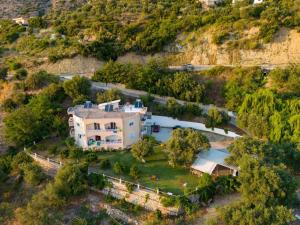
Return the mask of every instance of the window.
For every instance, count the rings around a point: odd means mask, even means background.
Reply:
[[[134,124],[134,122],[130,122],[129,125],[129,126],[133,126]]]
[[[97,141],[101,141],[101,136],[97,136],[99,135],[95,136],[95,140]]]
[[[98,123],[94,123],[94,129],[96,130],[100,130],[100,124]]]
[[[80,126],[79,122],[78,124],[77,122],[77,126]]]
[[[79,140],[81,138],[81,134],[78,134]]]
[[[116,129],[116,123],[115,122],[111,122],[110,125],[110,129]]]

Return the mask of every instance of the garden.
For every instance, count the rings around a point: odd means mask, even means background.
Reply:
[[[133,157],[131,153],[127,151],[113,152],[105,152],[97,153],[99,164],[94,167],[93,168],[98,172],[104,173],[108,175],[121,178],[130,181],[135,182],[140,184],[154,189],[158,188],[162,191],[169,192],[176,194],[183,194],[185,187],[196,187],[198,183],[199,178],[191,174],[189,170],[185,168],[179,167],[172,167],[168,164],[168,160],[166,154],[162,151],[160,147],[157,147],[150,156],[146,157],[147,162],[145,163],[140,162]],[[110,166],[105,167],[105,166],[101,168],[101,162],[104,162],[109,159]],[[135,170],[130,168],[136,168],[137,175],[135,176],[133,170]],[[118,167],[122,169],[118,170]]]

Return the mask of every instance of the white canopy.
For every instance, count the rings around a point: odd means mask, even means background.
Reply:
[[[235,166],[229,165],[225,163],[225,157],[226,159],[229,155],[229,154],[226,149],[209,149],[211,150],[201,152],[199,153],[197,158],[190,168],[192,168],[201,172],[207,173],[211,175],[218,164],[219,165],[220,165],[233,170],[235,171],[239,170]]]

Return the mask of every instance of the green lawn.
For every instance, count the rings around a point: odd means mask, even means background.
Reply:
[[[152,188],[159,188],[163,191],[167,192],[171,192],[175,194],[182,194],[184,189],[183,184],[187,182],[187,187],[195,187],[198,182],[199,178],[196,176],[191,174],[188,169],[180,168],[174,168],[168,165],[167,159],[164,153],[157,148],[154,153],[150,156],[146,158],[146,163],[141,163],[133,158],[130,152],[105,152],[97,153],[100,160],[101,159],[109,159],[112,165],[118,161],[122,163],[128,168],[132,165],[136,164],[141,172],[140,178],[134,182],[138,182],[142,185]],[[101,172],[116,177],[120,177],[127,180],[134,181],[128,174],[129,172],[124,173],[126,174],[119,175],[115,174],[111,169],[105,170],[97,169]],[[156,176],[157,180],[150,179],[152,176]]]

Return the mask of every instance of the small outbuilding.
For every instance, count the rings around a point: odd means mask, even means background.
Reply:
[[[225,162],[225,159],[230,156],[229,155],[228,151],[225,149],[209,149],[211,150],[200,152],[197,157],[197,158],[191,167],[193,173],[199,175],[203,173],[206,173],[215,177],[225,175],[230,175],[237,176],[238,174],[238,169],[236,166],[230,165]]]

